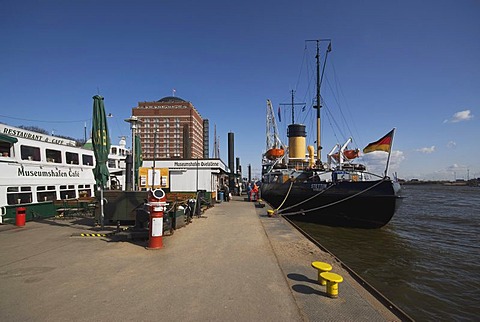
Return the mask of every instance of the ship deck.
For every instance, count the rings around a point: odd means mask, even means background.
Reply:
[[[93,219],[85,218],[63,220],[49,219],[26,223],[24,227],[9,225],[0,226],[0,270],[1,282],[0,321],[32,320],[41,321],[79,320],[116,321],[120,320],[207,321],[399,321],[406,318],[396,315],[364,288],[332,255],[315,245],[284,219],[266,216],[266,208],[256,208],[254,203],[244,202],[243,198],[235,197],[233,201],[217,204],[187,226],[178,230],[172,235],[163,237],[164,248],[157,250],[146,250],[147,242],[143,240],[130,240],[118,235],[98,237],[75,237],[82,233],[106,233],[115,229],[100,231],[93,226]],[[343,276],[344,282],[339,285],[339,298],[333,299],[326,296],[325,287],[317,284],[317,273],[311,266],[311,261],[322,261],[331,264],[334,272]]]

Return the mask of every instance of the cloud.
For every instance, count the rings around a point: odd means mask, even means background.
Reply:
[[[391,156],[390,165],[392,169],[397,169],[402,161],[405,160],[405,157],[403,152],[399,150],[393,150]]]
[[[456,146],[456,142],[454,141],[449,141],[447,144],[447,148],[455,148]]]
[[[444,170],[451,172],[465,170],[467,167],[463,165],[453,164],[449,166]]]
[[[443,122],[446,123],[455,123],[459,122],[466,121],[473,119],[474,115],[473,114],[472,115],[470,110],[463,110],[465,111],[460,111],[455,113],[450,119],[447,119]]]
[[[385,170],[388,153],[381,151],[375,151],[370,153],[362,155],[362,160],[367,166],[368,171],[374,173],[378,174],[382,174]],[[393,150],[390,157],[389,172],[393,171],[399,168],[400,164],[405,158],[404,153],[398,150]]]
[[[415,151],[427,154],[433,153],[435,150],[435,146],[430,146],[432,147],[427,147],[416,149]]]
[[[426,180],[450,180],[450,181],[462,178],[466,178],[467,176],[467,166],[463,165],[456,164],[452,164],[443,168],[430,173],[425,173],[425,174],[420,177],[422,177]]]

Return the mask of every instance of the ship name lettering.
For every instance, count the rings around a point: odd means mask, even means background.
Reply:
[[[311,184],[311,189],[314,191],[321,191],[327,188],[327,184]]]

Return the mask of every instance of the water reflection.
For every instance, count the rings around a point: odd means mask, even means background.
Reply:
[[[478,267],[480,260],[480,225],[478,207],[480,200],[480,188],[432,186],[406,186],[404,190],[405,199],[390,223],[381,229],[370,230],[332,227],[295,222],[301,228],[412,317],[419,320],[442,320],[449,319],[456,320],[475,319],[480,311],[478,300],[480,296],[480,277]]]

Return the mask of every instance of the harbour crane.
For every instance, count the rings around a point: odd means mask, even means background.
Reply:
[[[275,118],[275,115],[272,104],[270,99],[267,99],[267,104],[266,127],[266,150],[265,157],[270,160],[273,160],[284,157],[285,151],[283,145],[279,137],[277,126]]]

